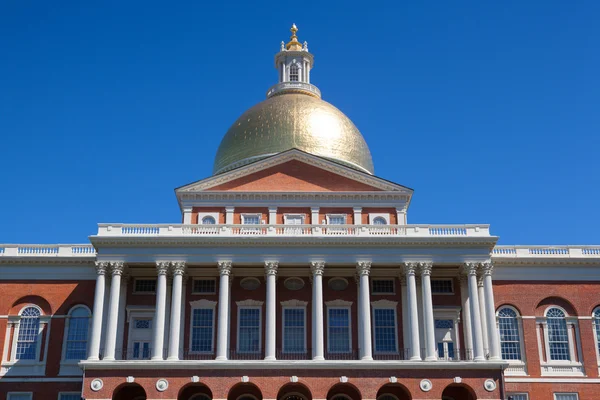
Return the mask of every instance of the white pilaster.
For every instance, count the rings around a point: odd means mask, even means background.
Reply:
[[[354,225],[361,225],[362,223],[362,207],[353,207],[353,213]]]
[[[425,336],[425,361],[432,361],[437,359],[436,354],[436,347],[434,325],[434,321],[431,286],[431,279],[432,263],[419,263],[420,268],[423,296],[423,312]]]
[[[108,314],[107,329],[105,345],[105,351],[104,360],[115,360],[115,350],[117,330],[118,314],[119,307],[120,287],[121,276],[123,272],[124,266],[124,262],[111,262],[110,265],[112,275],[110,291],[109,308]]]
[[[116,347],[117,351],[115,357],[118,360],[127,359],[126,355],[124,351],[119,351],[119,349],[126,349],[126,345],[124,345],[124,337],[126,314],[127,293],[128,283],[130,278],[129,275],[124,273],[121,278],[121,287],[119,301],[119,314],[117,324],[117,343]]]
[[[371,266],[371,262],[358,262],[356,267],[359,278],[359,308],[358,312],[359,328],[362,332],[360,337],[361,341],[359,351],[361,360],[372,360],[371,316],[370,307],[370,292],[369,277]]]
[[[319,214],[320,208],[318,207],[311,207],[311,224],[314,225],[319,225],[320,223],[319,218]]]
[[[183,224],[184,224],[188,225],[192,223],[192,207],[190,206],[187,206],[183,207]]]
[[[324,327],[323,304],[323,276],[325,264],[324,262],[311,262],[312,282],[313,286],[312,291],[312,340],[313,352],[312,356],[313,360],[324,360]]]
[[[229,206],[225,207],[225,209],[226,214],[225,217],[225,224],[228,225],[232,225],[234,222],[234,213],[235,207],[231,206]]]
[[[401,301],[401,305],[403,333],[403,356],[406,357],[410,352],[410,334],[408,322],[408,315],[409,311],[408,308],[407,285],[406,277],[402,274],[399,279],[400,279]]]
[[[277,208],[276,206],[272,206],[268,208],[269,214],[268,224],[273,225],[277,223],[276,219],[277,217]]]
[[[104,310],[105,278],[105,274],[108,267],[108,262],[95,262],[97,276],[96,278],[95,293],[92,320],[92,325],[90,343],[88,354],[88,360],[99,360],[102,325],[102,318]]]
[[[477,281],[478,285],[478,289],[479,305],[481,322],[482,332],[482,339],[484,354],[485,356],[489,351],[489,347],[487,321],[485,303],[485,298],[483,284],[483,278],[479,275]]]
[[[180,306],[180,326],[185,327],[186,306],[187,296],[186,283],[188,278],[186,274],[183,274],[182,279],[182,300]],[[184,357],[184,351],[183,347],[184,339],[184,333],[185,329],[180,329],[179,341],[180,345],[179,352],[179,357],[182,358]]]
[[[218,315],[217,346],[216,360],[228,360],[228,338],[229,334],[228,329],[230,301],[230,289],[229,280],[232,268],[232,262],[218,262],[218,268],[220,275],[219,292]]]
[[[152,353],[151,360],[163,360],[164,339],[165,319],[166,303],[167,281],[167,274],[170,262],[157,262],[156,265],[157,274],[156,295],[156,302],[153,331],[153,337],[151,349]]]
[[[168,355],[168,360],[179,360],[180,329],[181,325],[181,307],[182,297],[183,275],[185,271],[185,262],[173,262],[171,265],[173,273],[172,298],[171,303],[171,314]]]
[[[265,262],[266,286],[266,321],[265,330],[266,334],[265,339],[265,360],[276,360],[276,277],[278,266],[278,262]]]
[[[483,277],[484,290],[488,333],[489,339],[488,337],[490,356],[490,360],[500,360],[501,358],[498,331],[496,324],[495,309],[495,304],[493,292],[492,280],[493,264],[491,263],[483,263],[481,266]]]
[[[409,354],[410,360],[421,360],[420,351],[419,329],[417,297],[416,278],[415,276],[417,265],[416,263],[405,263],[404,268],[407,284],[408,321],[408,325],[410,333],[410,350]]]
[[[471,316],[469,299],[468,292],[468,277],[461,274],[460,279],[461,301],[462,309],[463,325],[465,349],[465,359],[470,360],[473,356],[473,341],[472,332],[471,325],[472,327]]]
[[[406,210],[403,208],[396,208],[397,218],[397,224],[400,225],[405,225],[407,221],[406,220]]]
[[[475,361],[484,361],[485,359],[483,344],[483,339],[479,301],[477,282],[477,264],[473,263],[465,263],[463,267],[468,277],[469,304],[471,315],[471,327],[473,338],[473,352]]]

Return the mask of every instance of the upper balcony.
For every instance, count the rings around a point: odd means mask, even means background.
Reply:
[[[321,98],[321,93],[319,89],[315,86],[311,84],[303,82],[283,82],[273,85],[267,92],[267,97],[269,98],[277,94],[284,92],[297,92],[308,94],[316,97]]]

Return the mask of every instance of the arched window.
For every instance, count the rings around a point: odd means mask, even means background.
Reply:
[[[295,82],[299,81],[299,69],[297,65],[296,64],[292,64],[290,67],[289,77],[291,82]]]
[[[66,327],[67,330],[64,347],[65,347],[64,358],[66,360],[84,360],[87,356],[87,348],[90,319],[90,311],[85,307],[81,306],[77,306],[70,311]]]
[[[37,307],[29,306],[22,310],[20,317],[21,317],[18,330],[17,343],[15,359],[20,360],[37,360],[39,356],[39,352],[40,318],[41,312]]]
[[[387,221],[382,217],[377,217],[373,219],[373,224],[376,225],[387,225]]]
[[[599,358],[600,356],[600,307],[599,307],[594,310],[593,315],[594,328],[595,332],[596,341],[596,345],[598,356]]]
[[[498,312],[498,324],[501,349],[502,360],[521,360],[521,341],[519,325],[516,311],[509,307],[503,307]]]
[[[549,352],[549,359],[553,361],[570,361],[571,357],[569,345],[569,337],[566,320],[566,316],[564,311],[556,307],[552,307],[546,311],[547,327],[547,337]]]
[[[212,225],[216,224],[215,218],[211,216],[204,216],[206,217],[202,218],[202,224],[205,225]]]

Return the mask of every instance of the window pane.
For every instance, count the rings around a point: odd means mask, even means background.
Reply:
[[[375,217],[373,221],[374,225],[385,225],[387,224],[386,220],[382,217]]]
[[[332,225],[341,225],[345,224],[345,217],[343,216],[330,216],[329,219],[329,224]]]
[[[212,352],[213,346],[213,309],[193,309],[192,318],[192,327],[191,350],[195,352]]]
[[[376,279],[372,280],[372,290],[373,294],[393,294],[394,292],[394,280],[392,279]]]
[[[284,326],[283,349],[284,352],[305,352],[305,333],[304,322],[305,320],[304,315],[305,309],[284,309]]]
[[[555,393],[555,399],[558,400],[578,400],[578,395],[575,393]]]
[[[10,393],[8,396],[8,400],[31,400],[32,398],[32,393]]]
[[[40,311],[34,307],[29,307],[22,311],[17,342],[16,357],[17,360],[35,360],[37,357],[37,348],[40,323],[39,316],[40,318]]]
[[[333,353],[341,353],[350,352],[350,345],[349,310],[344,308],[329,308],[328,313],[329,329],[328,333],[329,345],[329,351]]]
[[[136,279],[135,282],[135,287],[134,291],[139,292],[154,293],[156,289],[156,280],[154,279]]]
[[[446,279],[432,279],[431,282],[431,289],[433,294],[444,294],[453,293],[453,289],[452,280]]]
[[[570,353],[567,326],[564,314],[560,309],[550,309],[547,313],[547,320],[548,338],[550,353],[550,360],[570,360]]]
[[[215,293],[216,291],[216,280],[214,279],[194,279],[193,282],[193,292],[196,293]]]
[[[202,224],[206,224],[211,225],[216,224],[215,218],[214,218],[210,216],[207,216],[202,219]]]
[[[518,324],[517,315],[515,311],[509,308],[502,308],[498,314],[498,321],[502,358],[505,360],[521,360],[520,335]]]
[[[395,314],[395,310],[391,309],[374,309],[375,345],[375,352],[397,352],[396,343],[396,333]]]
[[[260,309],[254,308],[240,308],[239,311],[240,314],[239,319],[240,323],[239,325],[238,346],[240,352],[248,352],[255,353],[260,351]]]
[[[510,400],[528,400],[528,396],[527,393],[508,393],[507,398]]]
[[[245,215],[243,219],[243,223],[246,224],[260,224],[260,219],[258,215]]]
[[[80,307],[72,312],[69,322],[69,326],[67,336],[65,356],[65,360],[82,360],[86,358],[87,354],[87,346],[89,322],[88,310]],[[76,317],[76,315],[81,315],[82,313],[87,316],[82,316]]]
[[[60,400],[81,400],[81,395],[78,393],[61,393],[59,399]]]

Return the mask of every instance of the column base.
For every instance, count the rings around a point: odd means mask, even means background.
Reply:
[[[177,356],[169,356],[167,359],[167,361],[179,361],[179,357]]]
[[[105,357],[104,356],[103,361],[115,361],[115,358],[113,357]]]
[[[410,359],[410,361],[422,361],[421,357],[419,356],[412,356]]]
[[[370,361],[374,360],[373,359],[373,357],[371,356],[363,356],[362,355],[361,360]]]
[[[486,361],[485,357],[481,356],[478,356],[474,358],[474,361],[477,362],[482,362]]]
[[[86,361],[99,361],[99,357],[90,357],[86,359],[88,360]]]
[[[491,361],[500,361],[502,360],[501,357],[495,356],[493,356],[488,359]]]
[[[218,356],[214,359],[217,361],[225,361],[229,359],[225,356]]]
[[[151,361],[163,361],[163,357],[161,356],[153,356],[151,359]]]
[[[317,361],[323,361],[325,360],[323,356],[313,356],[312,360]]]
[[[431,357],[427,357],[426,356],[425,361],[437,361],[437,357],[433,356],[429,356]]]
[[[267,356],[263,359],[266,361],[271,361],[276,360],[276,357],[274,356]]]

